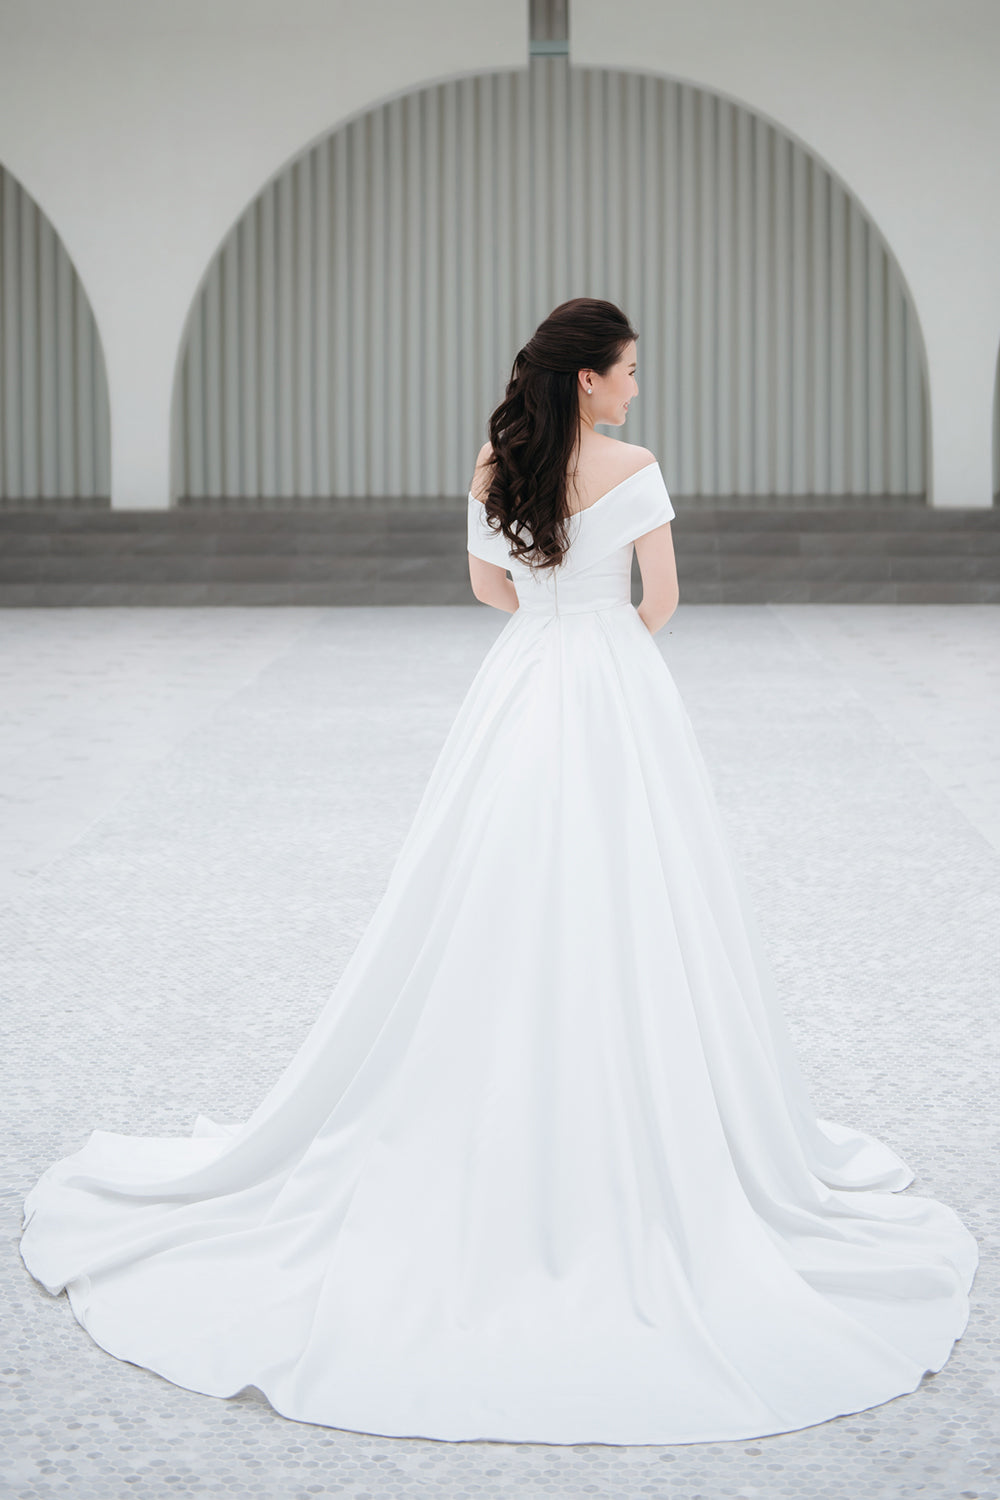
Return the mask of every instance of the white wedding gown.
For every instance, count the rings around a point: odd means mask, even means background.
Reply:
[[[245,1124],[227,1129],[200,1117],[190,1138],[143,1138],[96,1130],[77,1153],[49,1168],[28,1196],[21,1252],[29,1271],[53,1294],[65,1288],[75,1316],[103,1348],[192,1390],[222,1397],[256,1386],[280,1413],[299,1420],[376,1434],[559,1443],[666,1444],[755,1437],[801,1428],[914,1391],[926,1371],[939,1371],[966,1325],[978,1243],[952,1210],[933,1199],[899,1195],[914,1175],[889,1147],[864,1132],[817,1119],[788,1037],[741,873],[735,867],[693,730],[666,663],[629,600],[633,540],[674,516],[659,465],[652,463],[571,519],[571,546],[557,573],[534,577],[485,526],[481,504],[469,496],[469,551],[510,569],[520,603],[484,658],[441,750],[381,901],[330,998],[287,1069]]]

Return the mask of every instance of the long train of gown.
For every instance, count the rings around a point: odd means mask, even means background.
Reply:
[[[665,661],[629,600],[633,540],[675,515],[658,465],[651,463],[571,520],[571,546],[557,574],[534,578],[486,526],[481,504],[469,496],[469,551],[510,568],[520,604],[483,659],[441,750],[383,896],[344,972],[298,1052],[248,1121],[228,1131],[199,1116],[191,1138],[137,1138],[95,1129],[80,1151],[48,1169],[28,1196],[21,1252],[29,1271],[53,1294],[65,1288],[75,1316],[103,1348],[192,1390],[222,1397],[254,1385],[286,1417],[374,1434],[570,1443],[661,1444],[754,1437],[801,1428],[914,1391],[926,1371],[939,1371],[966,1325],[978,1243],[951,1209],[928,1197],[894,1196],[914,1175],[889,1147],[864,1132],[817,1119],[790,1043],[742,875],[735,867],[693,730]]]

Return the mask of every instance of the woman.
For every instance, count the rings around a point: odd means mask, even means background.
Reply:
[[[141,1139],[96,1130],[78,1153],[48,1169],[27,1199],[22,1254],[30,1272],[53,1293],[66,1289],[75,1315],[102,1347],[193,1390],[224,1397],[253,1384],[287,1417],[378,1434],[569,1443],[661,1444],[755,1437],[799,1428],[915,1390],[926,1370],[940,1370],[965,1326],[978,1246],[952,1210],[930,1199],[894,1196],[913,1176],[893,1150],[865,1133],[817,1119],[789,1042],[761,942],[686,713],[653,636],[677,606],[669,497],[653,454],[595,433],[595,423],[621,426],[635,392],[636,333],[613,304],[577,298],[552,312],[518,356],[467,497],[470,572],[477,597],[511,613],[475,676],[439,755],[382,899],[330,999],[293,1060],[247,1123],[228,1133],[200,1118],[190,1139]],[[643,604],[629,602],[633,548],[643,575]]]

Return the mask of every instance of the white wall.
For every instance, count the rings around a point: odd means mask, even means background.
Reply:
[[[527,7],[522,0],[368,0],[176,0],[157,8],[123,0],[0,0],[0,155],[58,231],[90,297],[107,360],[111,412],[112,498],[117,505],[160,506],[170,502],[170,404],[185,324],[195,293],[223,238],[266,180],[308,145],[376,101],[446,78],[527,65]],[[995,143],[1000,137],[1000,7],[989,0],[762,0],[621,0],[611,13],[603,0],[571,0],[572,62],[687,79],[759,110],[815,150],[858,197],[887,239],[909,284],[928,354],[932,502],[939,505],[990,505],[992,408],[1000,319],[1000,174]]]
[[[111,407],[111,492],[114,505],[153,507],[169,504],[171,398],[185,322],[197,288],[221,241],[265,181],[306,145],[372,102],[448,76],[527,65],[527,7],[488,0],[279,0],[85,0],[0,0],[0,159],[38,203],[59,234],[90,298],[104,348]]]
[[[774,125],[708,91],[647,74],[573,67],[559,57],[532,57],[529,69],[441,83],[367,112],[316,145],[270,183],[228,235],[199,296],[183,358],[178,449],[182,495],[254,498],[463,495],[489,413],[502,398],[513,354],[553,306],[577,294],[608,298],[624,308],[639,330],[639,392],[622,435],[657,452],[671,493],[680,496],[881,496],[925,493],[923,359],[913,312],[886,246],[853,200],[826,169]]]
[[[771,116],[816,151],[855,193],[888,240],[911,290],[925,342],[930,413],[930,500],[940,506],[988,506],[993,498],[991,450],[994,386],[1000,324],[1000,5],[993,0],[726,0],[621,0],[610,28],[606,0],[571,0],[571,49],[575,64],[663,71],[719,91]]]

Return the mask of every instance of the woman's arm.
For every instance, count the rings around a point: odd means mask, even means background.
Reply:
[[[470,553],[468,555],[470,579],[474,595],[480,601],[510,613],[516,611],[519,606],[517,595],[512,581],[508,578],[505,570],[498,565],[487,562]]]
[[[634,541],[643,583],[643,596],[637,612],[651,635],[655,635],[673,614],[679,604],[679,588],[670,522],[667,521]]]

